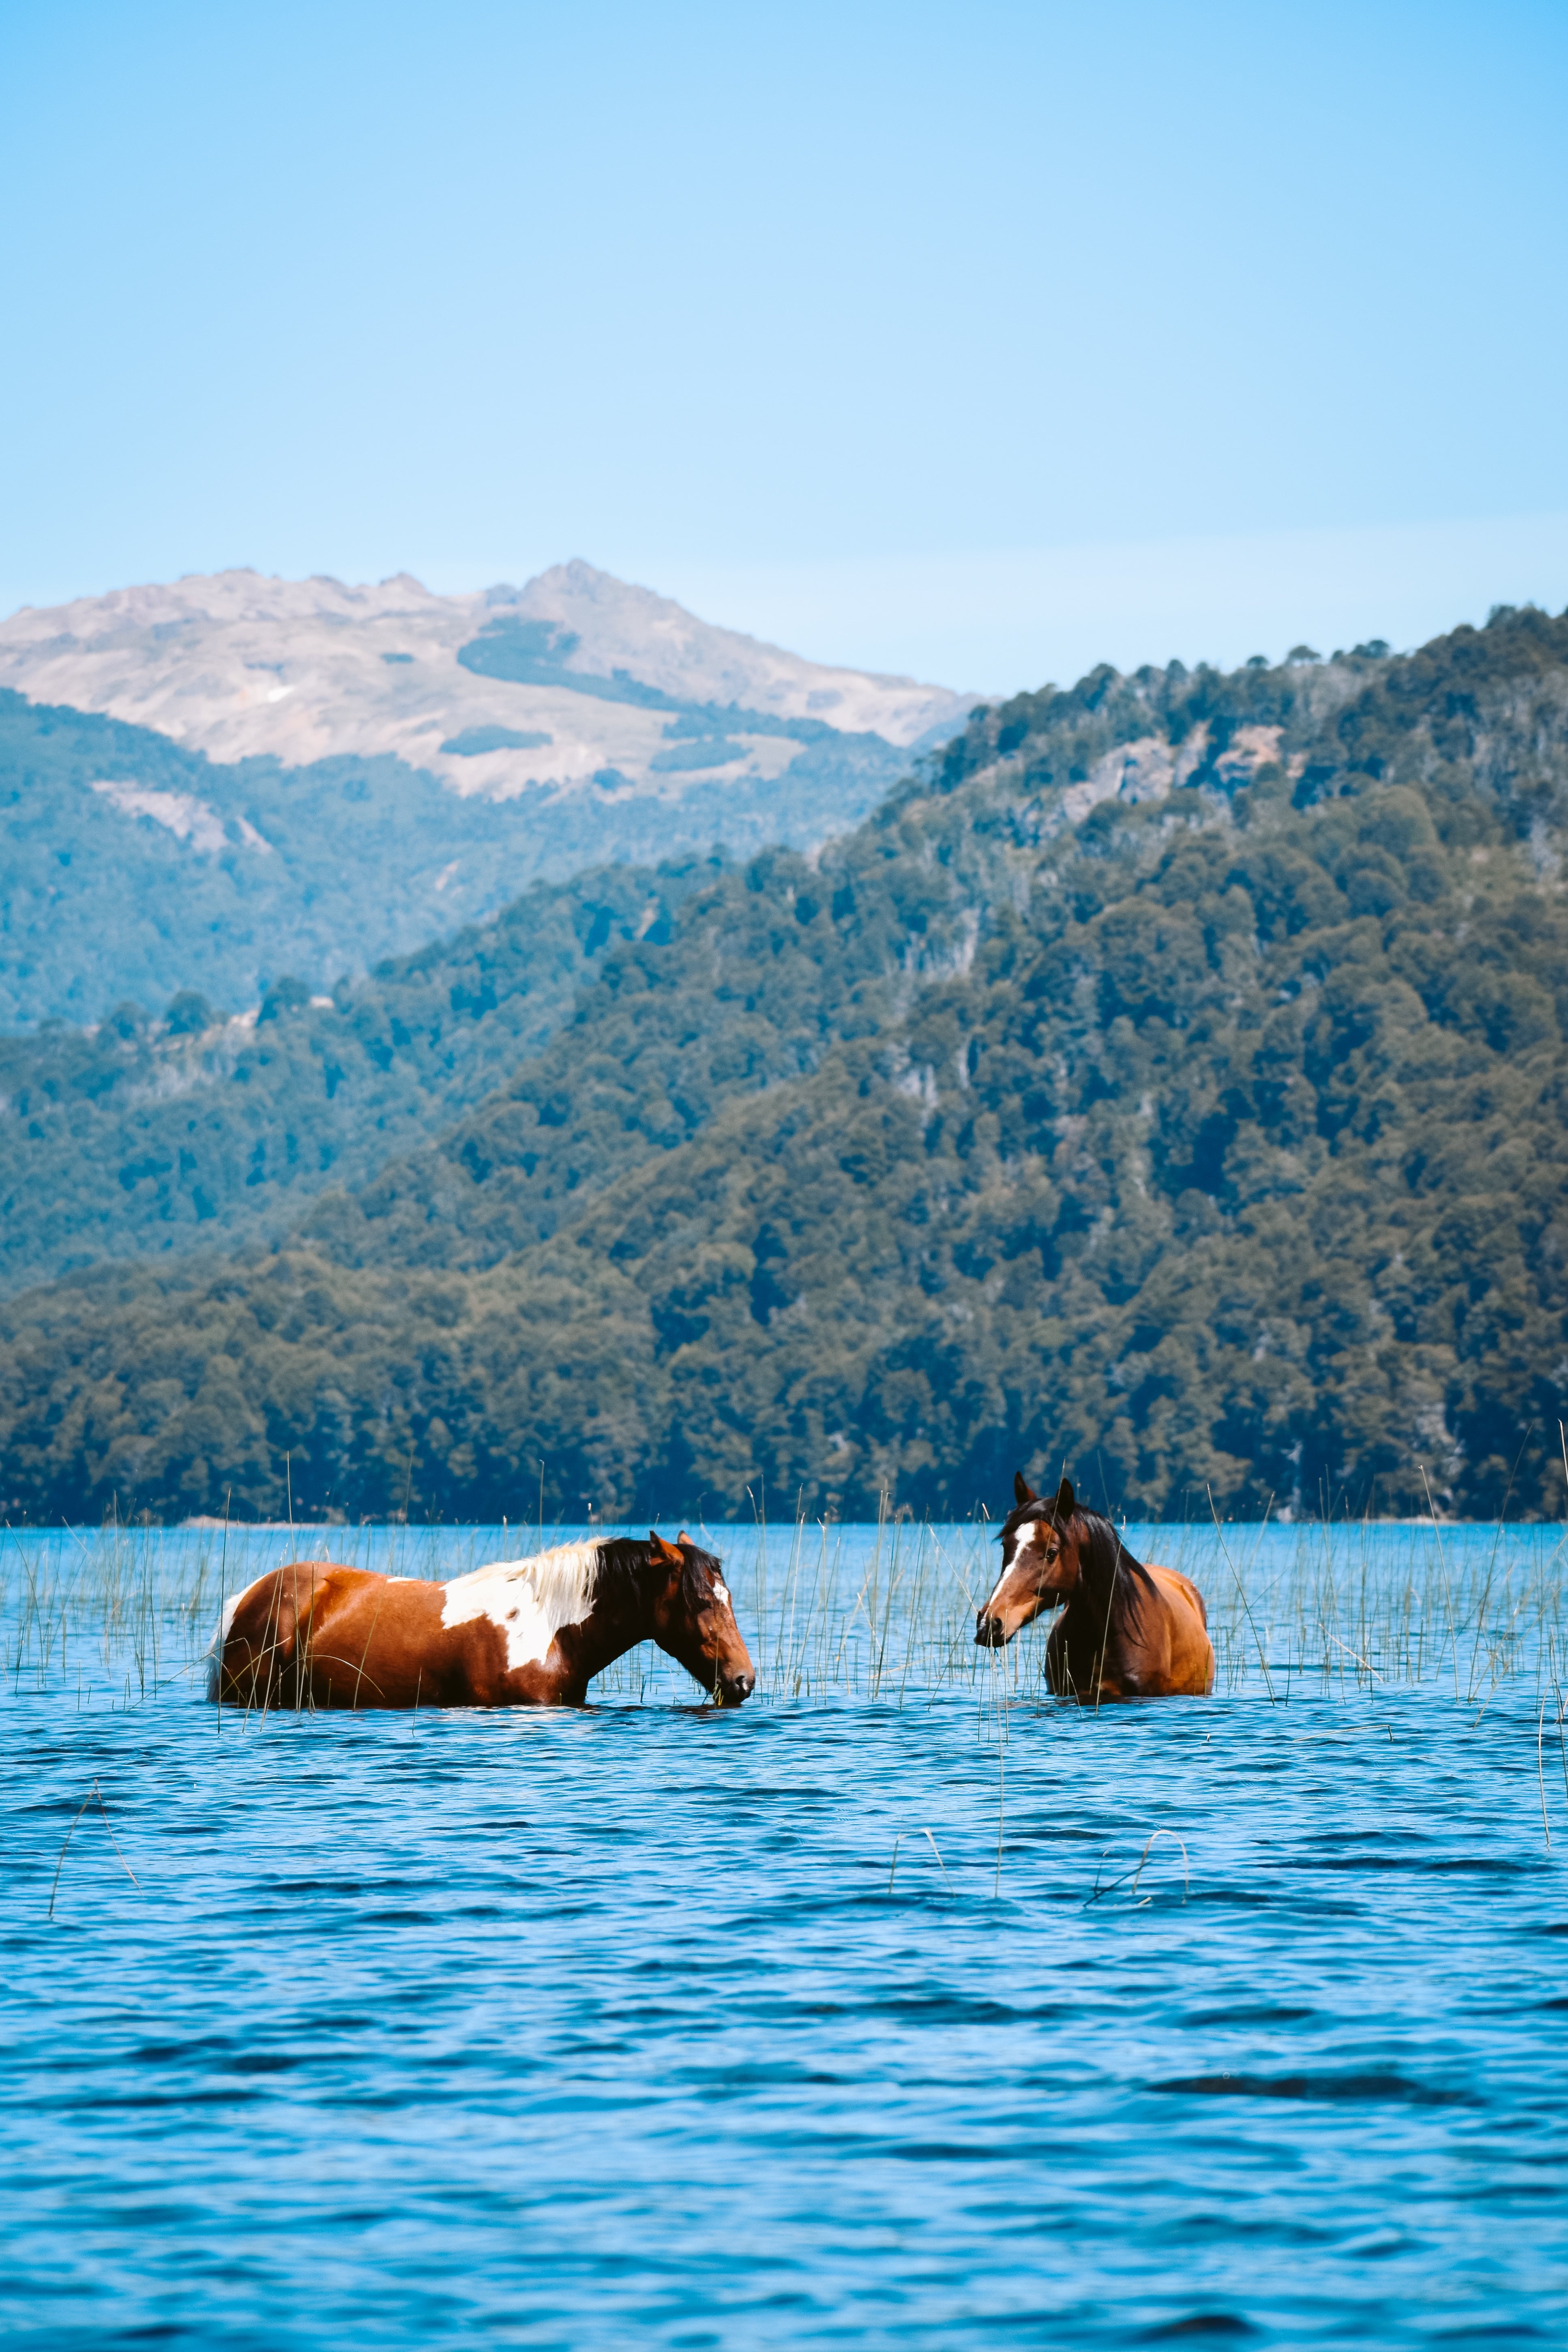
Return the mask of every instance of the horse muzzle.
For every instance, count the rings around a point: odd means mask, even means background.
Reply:
[[[716,1685],[715,1696],[720,1705],[728,1707],[740,1706],[751,1696],[755,1688],[756,1677],[753,1672],[747,1671],[740,1674],[722,1678]]]
[[[994,1613],[980,1612],[977,1617],[975,1636],[977,1645],[998,1649],[1006,1645],[1008,1636],[1002,1619]]]

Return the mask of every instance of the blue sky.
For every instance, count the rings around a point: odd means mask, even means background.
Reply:
[[[0,0],[0,290],[8,332],[0,383],[0,610],[226,564],[372,579],[406,567],[440,589],[482,585],[576,553],[806,651],[995,689],[1071,675],[1095,658],[1225,658],[1378,634],[1406,644],[1503,600],[1568,604],[1567,6],[1533,0],[1353,5],[336,5],[250,6]]]

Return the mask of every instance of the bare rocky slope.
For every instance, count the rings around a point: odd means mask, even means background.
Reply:
[[[699,761],[711,781],[778,776],[800,751],[800,735],[777,732],[779,721],[877,738],[899,750],[962,723],[967,699],[946,689],[820,665],[696,618],[674,602],[575,561],[549,570],[524,586],[444,598],[404,573],[371,587],[321,578],[292,583],[241,570],[132,588],[47,610],[24,609],[0,625],[0,683],[36,701],[103,714],[155,730],[223,762],[265,754],[295,767],[335,757],[392,754],[461,792],[507,799],[531,785],[582,786],[611,768],[628,784],[672,798],[699,763],[689,757],[694,740],[731,754]],[[670,720],[690,709],[716,714],[705,737],[670,737]]]

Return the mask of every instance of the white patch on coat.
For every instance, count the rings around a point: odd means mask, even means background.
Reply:
[[[600,1545],[591,1542],[559,1547],[528,1559],[489,1564],[445,1585],[442,1618],[443,1626],[455,1626],[484,1618],[505,1633],[508,1670],[545,1661],[559,1629],[581,1622],[591,1612],[601,1566]]]
[[[250,1585],[228,1598],[223,1605],[219,1625],[206,1653],[206,1698],[215,1703],[219,1696],[219,1681],[221,1658],[240,1603],[262,1579],[256,1579]]]
[[[716,1596],[727,1607],[730,1607],[733,1614],[733,1603],[730,1592],[721,1577],[716,1575],[712,1581],[712,1588]]]

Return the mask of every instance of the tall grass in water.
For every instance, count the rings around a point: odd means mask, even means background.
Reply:
[[[1418,1685],[1478,1715],[1511,1686],[1558,1721],[1568,1672],[1568,1536],[1548,1528],[1341,1522],[1281,1527],[1128,1528],[1131,1549],[1192,1576],[1207,1602],[1219,1697],[1342,1696]],[[700,1531],[724,1564],[758,1678],[752,1707],[967,1704],[1002,1759],[1011,1709],[1044,1699],[1045,1625],[1030,1629],[1002,1654],[975,1647],[974,1617],[998,1573],[994,1530],[981,1522],[932,1526],[885,1513],[874,1527],[798,1520],[783,1528],[754,1522]],[[159,1693],[196,1696],[222,1601],[286,1559],[328,1558],[398,1575],[444,1579],[591,1530],[525,1528],[128,1528],[0,1532],[0,1621],[6,1697],[49,1694],[75,1706],[141,1706]],[[695,1688],[674,1664],[645,1644],[600,1677],[595,1695],[607,1701],[695,1699]]]

